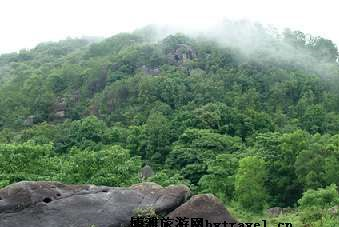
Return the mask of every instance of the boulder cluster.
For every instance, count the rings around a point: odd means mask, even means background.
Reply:
[[[191,196],[189,188],[183,185],[172,185],[167,187],[163,187],[154,183],[146,182],[128,187],[112,187],[89,185],[67,185],[56,182],[33,182],[25,181],[10,185],[0,190],[0,227],[94,227],[115,227],[130,226],[131,217],[135,216],[135,210],[152,208],[157,216],[173,218],[177,217],[198,218],[204,218],[211,222],[236,222],[222,204],[215,196],[207,194]]]

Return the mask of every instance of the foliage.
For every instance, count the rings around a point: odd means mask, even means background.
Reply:
[[[253,156],[249,156],[244,158],[239,161],[239,167],[235,177],[235,191],[237,200],[242,207],[250,211],[256,212],[260,212],[263,208],[266,202],[267,197],[264,186],[265,177],[267,176],[265,165],[265,162],[261,159],[257,157]]]
[[[207,165],[207,174],[201,177],[199,181],[199,191],[206,193],[212,193],[222,200],[226,202],[231,201],[234,197],[234,188],[235,174],[238,167],[238,159],[235,155],[231,154],[221,154],[216,156],[215,160],[209,161]]]
[[[173,171],[165,169],[158,172],[153,176],[148,179],[150,181],[159,184],[164,187],[171,185],[184,184],[189,186],[190,185],[189,181],[182,176],[176,171]]]
[[[52,152],[52,145],[37,145],[30,142],[22,144],[0,144],[0,172],[1,180],[2,184],[12,183],[23,180],[55,180],[58,172],[58,164],[57,159],[54,158]]]
[[[137,208],[133,211],[134,213],[133,217],[148,218],[158,218],[158,216],[155,211],[154,208],[150,207],[145,207],[143,208]]]
[[[337,220],[333,219],[329,216],[328,209],[338,204],[339,202],[339,196],[336,185],[333,184],[325,188],[320,188],[316,190],[310,189],[303,193],[302,198],[298,201],[301,211],[302,209],[302,214],[303,222],[308,223],[320,221],[319,225],[323,223],[323,221],[328,224],[332,222],[338,223]]]
[[[131,158],[128,150],[124,149],[119,146],[111,146],[99,151],[83,150],[73,149],[70,153],[70,157],[68,158],[64,172],[63,181],[71,183],[81,183],[114,186],[127,186],[138,182],[137,174],[139,169],[141,168],[141,162],[140,158],[136,156]]]
[[[333,184],[325,188],[320,188],[316,190],[310,189],[305,192],[304,192],[302,197],[298,202],[300,206],[301,209],[318,208],[319,208],[323,209],[332,207],[338,203],[339,201],[339,196],[336,185]]]

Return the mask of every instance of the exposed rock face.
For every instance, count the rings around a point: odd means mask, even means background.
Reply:
[[[209,223],[222,223],[226,221],[228,223],[238,223],[230,214],[226,209],[222,203],[214,196],[210,194],[205,194],[199,195],[194,196],[188,201],[176,209],[167,216],[170,218],[182,217],[193,218],[204,218],[204,226],[206,226],[205,220],[208,220]],[[238,225],[234,225],[234,227],[236,226]]]
[[[194,60],[192,59],[196,58],[196,53],[194,49],[190,46],[185,44],[177,44],[175,49],[174,52],[169,53],[168,55],[168,59],[171,63],[176,64],[180,64],[184,63],[189,60]]]
[[[29,116],[25,119],[25,120],[23,124],[25,125],[23,126],[32,126],[34,123],[35,116],[31,115]]]
[[[23,210],[25,208],[35,205],[40,202],[48,203],[50,201],[62,199],[67,197],[71,195],[84,193],[93,190],[90,185],[75,185],[69,186],[65,185],[55,182],[27,182],[23,181],[9,186],[1,190],[0,191],[0,214],[2,213],[15,212]],[[97,187],[97,191],[101,189],[100,187]]]
[[[60,98],[60,100],[54,104],[54,111],[56,112],[65,111],[66,109],[66,104],[67,106],[66,102],[66,98],[62,97],[64,98]]]
[[[145,65],[144,64],[141,68],[144,74],[147,75],[156,75],[160,74],[160,69],[156,67],[154,68],[149,67]]]
[[[88,185],[66,185],[56,182],[21,182],[9,186],[0,190],[0,227],[84,227],[123,227],[129,225],[131,217],[135,215],[136,210],[142,208],[153,208],[157,214],[175,219],[177,217],[198,218],[202,218],[212,223],[222,222],[233,223],[238,223],[229,213],[218,199],[212,195],[199,195],[193,196],[188,202],[187,200],[190,196],[190,191],[185,185],[169,186],[164,188],[157,184],[148,182],[140,184],[134,185],[128,188],[124,188]]]
[[[60,112],[56,112],[54,115],[56,119],[61,119],[65,117],[65,111],[58,111]]]
[[[154,175],[154,171],[153,170],[149,165],[145,165],[140,171],[139,174],[139,178],[142,180],[148,180],[146,179]]]
[[[59,121],[61,121],[65,119],[66,113],[65,115],[67,105],[66,98],[64,97],[59,97],[57,102],[55,103],[54,104],[53,109],[53,113],[51,113],[49,117],[54,120]]]
[[[268,207],[267,212],[270,216],[278,216],[282,214],[283,212],[283,208],[277,207],[271,207],[273,208],[269,208]]]
[[[339,207],[338,205],[335,206],[328,209],[328,212],[333,215],[338,215]]]
[[[140,208],[153,207],[158,214],[167,214],[182,204],[189,197],[190,193],[189,189],[184,185],[170,186],[165,188],[153,183],[144,183],[127,188],[109,187],[89,185],[66,185],[55,182],[22,182],[8,186],[0,191],[0,227],[74,227],[89,227],[92,225],[96,227],[115,227],[128,226],[136,208]]]
[[[292,211],[294,209],[290,208],[285,208],[275,207],[271,207],[273,208],[268,208],[267,210],[267,214],[273,217],[276,217],[280,215],[285,214]]]

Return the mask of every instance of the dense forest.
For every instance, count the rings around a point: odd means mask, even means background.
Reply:
[[[188,185],[194,193],[213,193],[243,219],[263,217],[268,207],[289,207],[292,211],[285,216],[297,226],[333,226],[339,224],[339,217],[328,213],[328,209],[339,203],[339,195],[336,187],[339,183],[339,78],[338,49],[333,42],[324,38],[289,30],[277,33],[257,25],[255,29],[260,38],[253,36],[248,45],[242,45],[241,38],[226,30],[217,37],[170,34],[158,40],[153,37],[157,32],[148,27],[132,33],[122,33],[100,41],[81,39],[69,39],[55,43],[42,43],[34,48],[0,56],[0,187],[23,180],[50,180],[68,183],[87,183],[111,186],[127,186],[141,181],[137,173],[143,165],[150,165],[156,174],[149,179],[164,186],[180,183]]]

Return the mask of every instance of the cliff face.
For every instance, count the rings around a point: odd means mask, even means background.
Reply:
[[[198,217],[207,218],[212,217],[211,221],[216,220],[221,220],[231,222],[236,221],[229,215],[227,211],[215,197],[210,195],[202,195],[194,196],[188,201],[191,195],[190,191],[187,187],[182,185],[170,186],[165,188],[153,183],[144,183],[125,188],[119,187],[111,187],[88,185],[66,185],[55,182],[20,182],[6,187],[0,190],[0,227],[83,227],[115,227],[128,226],[132,216],[135,216],[135,210],[145,208],[153,208],[156,214],[163,216],[168,215],[168,217]]]

